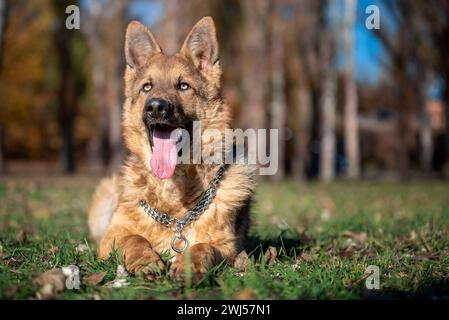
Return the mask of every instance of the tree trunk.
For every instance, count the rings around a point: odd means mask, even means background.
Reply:
[[[445,178],[449,178],[449,69],[446,74],[446,81],[444,90],[443,94],[443,98],[445,106],[445,161],[443,169],[443,175]]]
[[[419,133],[421,150],[420,151],[420,160],[421,170],[425,173],[429,173],[431,170],[433,151],[433,141],[431,123],[430,116],[428,110],[426,110],[426,103],[422,104],[422,108],[420,116],[420,124]]]
[[[345,153],[348,160],[347,177],[351,179],[359,179],[360,171],[359,139],[358,128],[358,106],[357,89],[354,77],[354,26],[357,8],[357,2],[354,0],[345,0],[343,31],[343,38],[345,57],[345,68],[344,72],[345,90],[344,121],[344,139]]]
[[[4,44],[4,35],[6,27],[6,22],[8,14],[9,4],[7,0],[0,0],[0,74],[2,71],[2,67]],[[2,123],[2,119],[0,119],[0,174],[3,174],[5,171],[5,162],[3,146],[4,140],[4,124]]]
[[[247,128],[261,128],[265,127],[265,113],[264,104],[265,92],[267,85],[266,63],[265,58],[267,49],[265,28],[268,8],[268,1],[262,0],[254,3],[251,3],[247,1],[243,1],[243,12],[245,24],[244,29],[244,40],[246,44],[244,55],[244,69],[245,69],[243,82],[246,102],[245,106],[243,120]]]
[[[73,33],[65,27],[64,20],[65,12],[65,8],[63,4],[55,2],[55,6],[58,16],[61,21],[55,35],[55,41],[57,48],[59,64],[59,72],[58,105],[59,103],[58,114],[59,128],[62,139],[62,147],[61,151],[63,170],[67,173],[74,173],[76,170],[74,142],[74,123],[77,112],[78,104],[78,95],[75,77],[74,76],[73,64],[71,52],[72,48]]]
[[[242,0],[242,6],[244,23],[243,38],[245,45],[243,56],[243,80],[244,100],[241,120],[243,128],[261,129],[266,127],[265,93],[267,88],[266,57],[267,48],[266,37],[266,23],[268,16],[268,0],[252,1]],[[260,145],[265,139],[257,139],[256,153],[265,146]]]
[[[119,35],[111,46],[111,50],[113,50],[115,63],[113,65],[110,76],[111,80],[108,87],[110,100],[109,121],[109,141],[111,153],[111,169],[114,170],[120,166],[124,157],[124,150],[122,141],[121,120],[123,97],[123,75],[125,67],[122,57],[123,51],[123,44],[125,40],[126,18],[127,4],[125,0],[115,0],[114,3],[115,7],[114,12],[116,17],[117,29],[117,34]]]
[[[410,122],[413,109],[414,98],[413,95],[413,84],[407,74],[407,59],[408,55],[407,38],[407,31],[408,25],[406,21],[402,21],[398,31],[398,37],[396,40],[398,44],[398,48],[396,52],[392,52],[394,78],[398,86],[397,104],[399,117],[398,122],[399,142],[400,140],[398,151],[399,178],[403,181],[407,181],[410,177],[409,141],[413,135]]]
[[[321,141],[320,164],[320,179],[324,182],[328,182],[333,180],[335,176],[335,163],[336,141],[336,74],[334,57],[335,45],[334,41],[335,39],[335,24],[332,18],[328,21],[324,19],[323,37],[321,47],[321,58],[323,69],[323,81],[320,100],[321,122]],[[330,17],[336,17],[338,14],[338,8],[337,3],[329,0],[328,5],[331,12]]]
[[[270,141],[270,143],[278,143],[278,160],[278,169],[273,179],[278,181],[283,179],[285,176],[285,138],[281,133],[285,131],[286,123],[286,100],[284,88],[285,84],[284,63],[284,42],[283,27],[282,23],[277,16],[272,17],[271,34],[271,84],[272,88],[271,113],[271,122],[270,129],[277,129],[281,132],[278,141]]]
[[[432,130],[431,121],[431,116],[429,112],[426,97],[427,82],[420,79],[420,81],[416,83],[416,91],[418,96],[416,100],[418,104],[420,112],[419,131],[420,159],[420,163],[421,171],[426,174],[430,173],[432,166],[432,161],[434,149]]]
[[[400,141],[398,158],[399,162],[399,176],[402,181],[407,181],[410,177],[410,170],[409,147],[409,140],[412,135],[411,130],[410,122],[411,118],[410,118],[412,107],[412,94],[411,89],[407,80],[404,74],[402,74],[400,83],[401,89],[399,91],[403,93],[397,97],[401,100],[397,103],[402,106],[399,112],[399,131]]]
[[[126,16],[126,1],[109,1],[100,3],[94,2],[88,9],[87,14],[89,18],[85,22],[85,28],[90,48],[92,65],[92,75],[97,111],[97,133],[91,144],[91,161],[94,166],[101,164],[104,170],[114,170],[122,161],[124,155],[122,142],[121,129],[122,82],[124,66],[119,62],[123,61],[122,57]],[[105,27],[113,21],[114,25],[110,27]],[[114,28],[112,32],[109,28]]]
[[[1,65],[3,49],[4,33],[9,6],[8,1],[6,0],[0,0],[0,71],[1,69]]]
[[[333,180],[335,176],[335,155],[336,135],[335,131],[336,121],[336,100],[335,96],[336,86],[336,82],[333,67],[325,74],[320,101],[321,111],[321,124],[322,128],[320,164],[320,179],[324,182],[329,182]]]
[[[295,160],[292,166],[292,174],[295,179],[300,180],[304,179],[307,164],[308,152],[308,146],[310,139],[310,135],[312,116],[312,105],[311,88],[307,86],[304,81],[300,81],[298,92],[298,104],[297,108],[298,116],[298,122],[299,128],[297,136],[294,143],[295,153]]]

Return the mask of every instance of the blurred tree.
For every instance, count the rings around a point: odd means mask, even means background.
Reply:
[[[9,2],[6,0],[0,0],[0,75],[2,71],[2,56],[4,45],[4,30],[6,29],[9,7]],[[4,173],[5,167],[5,163],[3,150],[4,130],[4,125],[1,117],[0,120],[0,174]]]
[[[343,150],[349,162],[348,177],[356,177],[360,174],[359,147],[365,165],[391,171],[400,169],[402,179],[407,177],[418,164],[423,171],[429,171],[433,155],[442,151],[435,136],[427,107],[428,85],[433,78],[441,79],[446,106],[449,100],[448,77],[449,0],[419,1],[396,0],[383,2],[381,30],[375,31],[387,51],[386,68],[380,84],[371,87],[354,81],[354,23],[357,4],[355,0],[325,1],[292,0],[228,1],[175,0],[163,2],[155,0],[146,7],[161,6],[164,10],[153,29],[166,53],[176,52],[191,26],[203,16],[211,15],[216,23],[220,45],[220,62],[223,67],[223,92],[234,112],[235,125],[244,128],[292,128],[294,139],[280,142],[279,154],[280,170],[276,180],[291,173],[298,178],[319,176],[324,182],[334,178],[338,156]],[[82,10],[81,30],[85,36],[87,47],[80,32],[71,33],[60,26],[66,16],[63,10],[69,1],[9,0],[10,11],[7,30],[0,29],[5,45],[0,45],[3,65],[0,75],[0,125],[7,136],[0,145],[0,151],[9,159],[20,158],[46,160],[65,159],[66,170],[74,170],[75,156],[82,158],[86,149],[93,163],[112,169],[121,162],[123,151],[121,142],[120,121],[122,97],[123,47],[128,5],[135,5],[133,1],[100,0],[80,2]],[[449,126],[446,126],[446,146],[449,160]],[[359,144],[359,134],[373,143]],[[343,48],[342,60],[336,59],[337,48]],[[335,68],[341,61],[343,69],[340,75]],[[335,24],[335,18],[343,18],[343,24]],[[446,117],[449,124],[449,108],[445,107]],[[92,77],[83,77],[87,70]],[[145,3],[138,1],[140,9]],[[57,59],[47,59],[53,54]],[[368,92],[369,97],[361,97]]]
[[[6,29],[7,21],[9,10],[9,1],[7,0],[0,0],[0,71],[1,69],[1,61],[4,44],[4,30]]]
[[[409,26],[410,39],[414,44],[408,54],[412,70],[410,80],[413,87],[414,98],[418,121],[419,155],[419,163],[422,173],[427,174],[431,173],[434,151],[434,147],[431,118],[428,104],[429,98],[429,89],[431,86],[432,70],[432,66],[438,55],[437,50],[433,50],[432,45],[432,39],[428,34],[425,16],[425,9],[427,5],[421,1],[410,9]]]
[[[320,100],[321,122],[321,142],[320,165],[320,179],[324,182],[332,181],[335,176],[336,131],[336,89],[337,83],[335,59],[336,42],[335,44],[336,35],[335,20],[339,13],[338,1],[325,1],[326,9],[322,9],[321,34],[321,63],[323,75],[323,83]]]
[[[320,28],[319,29],[322,6],[322,2],[304,0],[294,1],[292,0],[290,6],[293,11],[293,18],[287,30],[287,35],[294,44],[288,51],[287,59],[289,59],[287,70],[287,75],[293,80],[295,84],[290,90],[293,97],[294,108],[290,109],[294,111],[295,117],[288,117],[294,132],[292,162],[291,166],[293,176],[298,179],[303,179],[308,172],[312,177],[315,173],[315,159],[316,153],[311,154],[310,149],[312,139],[318,139],[318,131],[319,123],[317,115],[318,109],[316,96],[318,96],[321,88],[320,63],[319,58]]]
[[[77,79],[77,66],[74,61],[73,47],[74,37],[77,31],[67,29],[65,23],[67,16],[66,12],[66,7],[74,3],[70,1],[53,0],[53,5],[56,16],[55,20],[56,24],[54,34],[55,44],[58,60],[59,82],[57,91],[58,101],[58,117],[59,127],[62,139],[62,148],[61,153],[63,166],[65,173],[73,173],[76,171],[74,131],[76,117],[78,112],[79,100],[81,93],[81,83],[84,79]]]
[[[124,155],[121,133],[121,122],[122,86],[124,66],[123,51],[124,36],[126,27],[127,4],[125,0],[107,0],[105,1],[93,1],[86,9],[84,22],[84,29],[90,48],[90,61],[92,68],[92,78],[97,109],[97,124],[98,132],[91,144],[91,159],[94,165],[100,163],[107,169],[113,169],[121,163]]]
[[[286,44],[285,51],[290,53],[285,56],[285,69],[287,85],[286,91],[287,91],[288,104],[292,106],[287,118],[286,119],[288,127],[292,128],[293,139],[287,143],[291,143],[291,151],[289,155],[288,161],[290,161],[292,175],[295,179],[302,180],[305,176],[306,167],[308,162],[308,144],[310,139],[311,115],[311,91],[305,71],[304,58],[302,53],[299,49],[297,32],[295,28],[289,28],[287,25],[285,37]],[[295,14],[295,21],[291,24],[295,24],[297,20]]]
[[[449,39],[449,0],[436,0],[431,2],[420,3],[419,10],[424,19],[426,26],[424,36],[431,40],[431,46],[427,52],[428,56],[434,58],[432,62],[432,67],[434,71],[441,79],[443,83],[442,94],[442,98],[445,104],[445,113],[446,131],[444,141],[445,163],[443,167],[443,174],[447,177],[449,177]]]
[[[348,163],[347,171],[346,173],[348,178],[353,179],[359,178],[360,170],[360,165],[358,125],[358,106],[357,87],[354,78],[354,39],[357,4],[357,0],[344,0],[342,37],[344,50],[344,85],[345,89],[344,96],[344,140],[345,152]]]
[[[252,1],[241,1],[243,17],[242,36],[241,40],[244,44],[241,58],[243,62],[242,71],[243,100],[242,121],[243,128],[263,129],[267,127],[267,115],[266,104],[268,84],[267,64],[268,42],[267,44],[268,28],[268,18],[269,4],[268,0]],[[263,139],[258,139],[257,153],[260,150],[259,143],[263,143]]]
[[[429,85],[432,72],[443,79],[443,100],[449,101],[449,63],[447,58],[449,54],[449,0],[440,0],[429,2],[420,1],[412,2],[405,0],[399,0],[394,2],[385,1],[384,5],[388,8],[391,15],[389,27],[383,27],[375,32],[385,47],[390,57],[390,69],[392,73],[392,78],[398,89],[398,94],[396,98],[396,108],[399,113],[399,133],[401,140],[399,156],[400,161],[400,174],[403,180],[408,178],[410,166],[410,153],[414,146],[414,117],[419,118],[419,141],[420,149],[419,156],[422,172],[428,172],[430,168],[434,151],[431,122],[427,104],[428,100]],[[447,161],[449,161],[449,131],[446,132],[446,139]],[[446,117],[449,121],[449,108],[446,108]],[[443,168],[443,173],[448,172]]]
[[[413,71],[417,69],[412,67],[415,62],[414,57],[416,41],[414,37],[416,34],[413,28],[412,3],[406,0],[400,0],[392,2],[386,0],[384,4],[394,18],[394,25],[387,26],[385,25],[378,29],[374,29],[374,32],[381,41],[389,56],[390,66],[390,70],[392,74],[392,79],[397,89],[396,101],[395,105],[399,116],[398,126],[398,130],[401,142],[399,146],[398,159],[400,179],[407,180],[410,176],[410,158],[409,154],[414,142],[414,136],[412,128],[412,120],[416,110],[415,94],[413,84]]]
[[[212,16],[216,26],[220,52],[219,58],[223,73],[222,78],[222,86],[225,97],[233,112],[233,122],[240,127],[242,126],[243,111],[245,108],[244,102],[246,101],[245,94],[242,83],[242,71],[244,63],[243,58],[245,47],[243,43],[244,24],[243,19],[242,4],[241,0],[229,0],[225,1],[217,0],[193,0],[191,1],[178,1],[179,5],[176,18],[176,23],[179,27],[178,32],[181,35],[179,40],[178,49],[190,29],[198,20],[204,16]],[[162,40],[167,40],[170,36],[167,31],[161,30]],[[166,25],[165,18],[161,23],[162,30]],[[173,10],[170,5],[166,10]]]
[[[274,180],[280,180],[284,178],[285,174],[285,139],[282,135],[286,133],[286,114],[285,79],[284,62],[285,58],[284,53],[285,49],[284,40],[285,27],[282,16],[282,1],[274,1],[274,7],[271,11],[270,20],[270,47],[271,63],[270,74],[271,84],[270,129],[278,129],[280,134],[278,141],[270,141],[270,143],[278,143],[278,170],[273,177]]]
[[[51,2],[15,0],[10,0],[8,26],[4,33],[4,47],[2,51],[2,70],[0,76],[0,94],[1,98],[0,117],[3,121],[5,137],[3,147],[3,152],[7,158],[52,159],[54,151],[58,150],[59,138],[57,122],[57,110],[55,100],[56,85],[55,62],[48,58],[52,52],[51,23],[54,19]]]
[[[431,71],[432,65],[439,54],[432,49],[431,38],[428,34],[425,18],[425,9],[427,5],[421,1],[410,7],[407,19],[409,39],[406,41],[414,44],[407,47],[408,67],[409,80],[412,88],[411,95],[413,95],[414,111],[418,120],[419,164],[422,173],[427,174],[431,173],[434,148],[431,118],[430,112],[428,106],[429,96],[428,92],[431,85]]]
[[[244,17],[243,36],[242,40],[245,45],[243,56],[244,61],[243,82],[246,100],[243,120],[248,128],[264,128],[266,124],[266,115],[267,111],[264,107],[266,89],[268,84],[266,71],[268,47],[267,40],[267,26],[266,22],[268,17],[269,2],[265,0],[256,2],[258,4],[243,1],[242,5]]]

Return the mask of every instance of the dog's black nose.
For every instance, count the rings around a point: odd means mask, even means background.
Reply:
[[[156,118],[162,118],[168,115],[172,110],[172,106],[169,102],[164,99],[158,98],[152,98],[148,100],[147,100],[145,104],[145,110],[151,117]]]

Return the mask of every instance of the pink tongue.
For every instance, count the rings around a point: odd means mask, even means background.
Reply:
[[[151,167],[155,175],[161,179],[168,179],[172,177],[174,173],[176,167],[177,161],[177,156],[176,145],[177,139],[175,133],[172,138],[170,137],[172,132],[175,130],[167,127],[156,126],[153,131],[153,142],[154,148],[152,157],[151,162]]]

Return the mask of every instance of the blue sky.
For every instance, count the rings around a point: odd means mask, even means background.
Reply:
[[[134,0],[130,8],[130,15],[134,18],[136,18],[145,23],[146,25],[151,26],[155,24],[160,18],[163,13],[164,8],[162,2],[160,1],[136,0]]]
[[[372,32],[366,29],[365,24],[364,15],[358,19],[355,28],[355,55],[356,77],[357,81],[363,82],[374,83],[378,81],[381,75],[381,61],[385,54],[384,50],[381,43],[378,40],[372,33]]]
[[[375,83],[379,81],[382,73],[382,63],[385,59],[385,50],[380,42],[372,32],[365,27],[365,21],[368,16],[365,12],[366,8],[370,5],[377,5],[380,9],[380,26],[382,29],[382,25],[386,18],[385,11],[382,7],[379,1],[367,0],[358,0],[358,17],[355,29],[355,54],[356,76],[357,81],[368,83]]]

